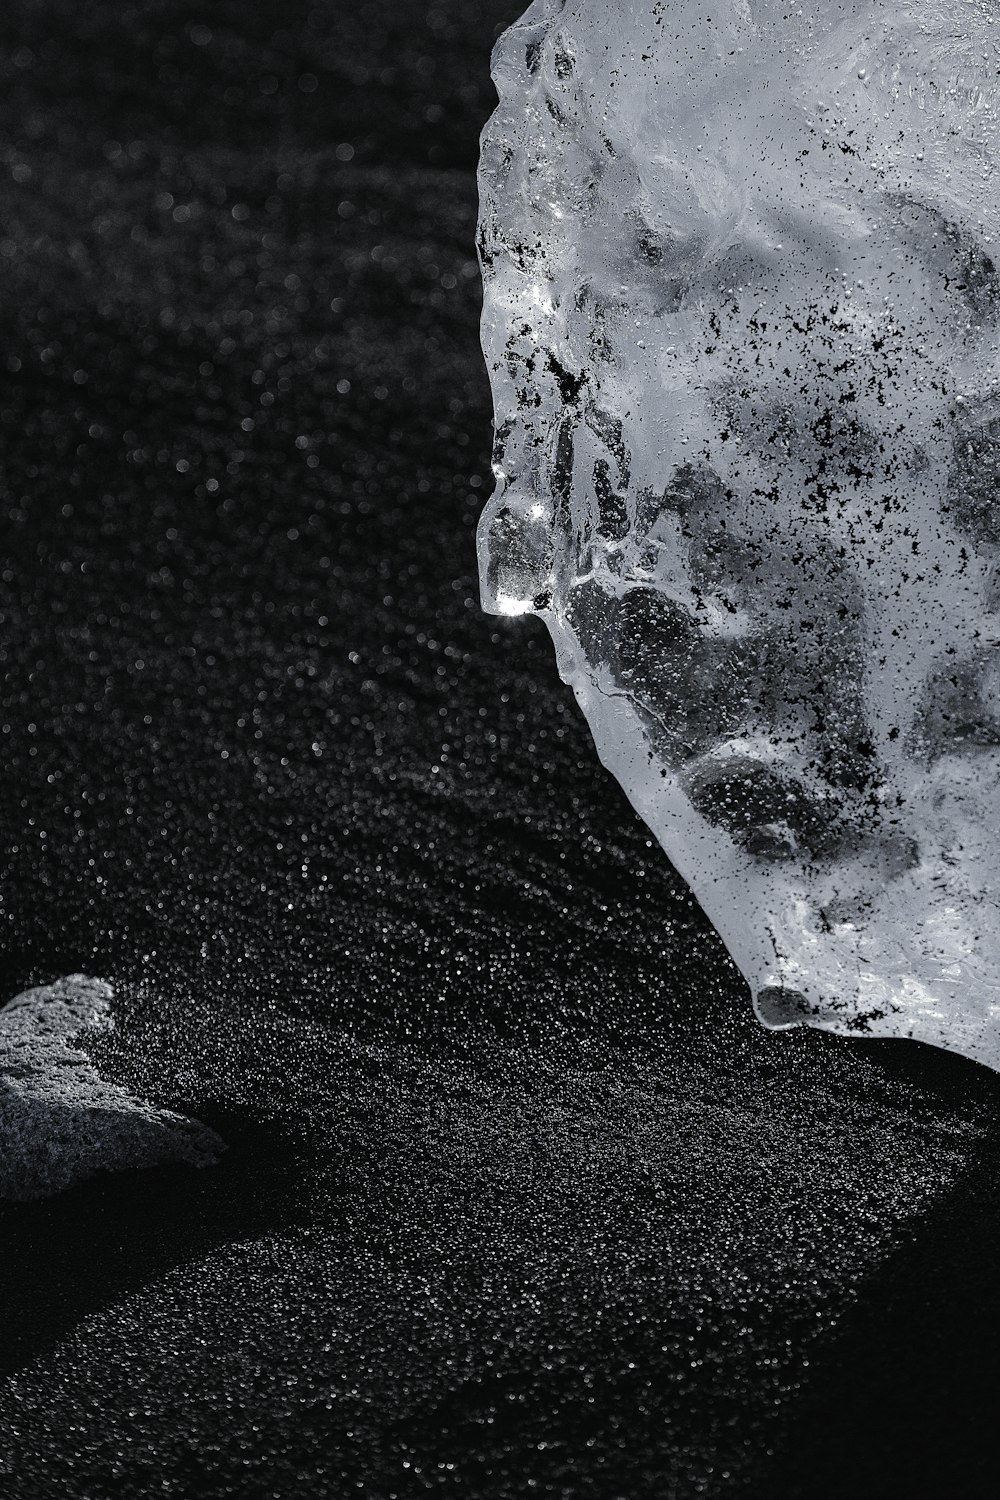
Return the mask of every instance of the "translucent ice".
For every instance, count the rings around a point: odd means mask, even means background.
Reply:
[[[1000,278],[997,271],[1000,9],[992,0],[918,0],[897,4],[822,0],[537,0],[495,50],[499,106],[482,138],[480,247],[486,286],[483,337],[496,402],[496,488],[479,530],[484,604],[496,613],[541,613],[604,759],[699,898],[752,987],[759,1016],[773,1026],[805,1022],[840,1032],[922,1037],[1000,1067]]]

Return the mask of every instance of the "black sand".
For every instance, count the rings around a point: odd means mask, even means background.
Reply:
[[[48,1201],[0,1209],[0,1491],[13,1500],[131,1497],[554,1496],[957,1497],[995,1494],[1000,1310],[1000,1079],[931,1049],[762,1031],[720,945],[596,758],[537,624],[481,617],[474,575],[474,523],[489,482],[489,398],[477,341],[479,290],[473,256],[476,135],[492,104],[487,51],[515,9],[492,3],[358,3],[10,0],[0,15],[0,642],[6,676],[0,714],[1,998],[80,969],[115,984],[117,1033],[91,1049],[107,1078],[217,1128],[231,1148],[218,1168],[163,1167],[96,1180]]]

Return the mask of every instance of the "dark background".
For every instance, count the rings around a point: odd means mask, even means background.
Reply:
[[[220,1168],[129,1173],[0,1213],[0,1481],[5,1497],[407,1497],[437,1490],[473,1497],[578,1497],[994,1495],[1000,1367],[1000,1160],[995,1076],[930,1048],[763,1031],[720,944],[596,757],[537,621],[493,621],[478,612],[473,528],[489,486],[490,400],[476,335],[481,291],[473,252],[477,134],[492,105],[488,49],[519,8],[483,0],[217,3],[8,0],[0,13],[0,639],[5,675],[0,718],[0,996],[79,969],[115,983],[117,1034],[91,1050],[117,1081],[216,1125],[231,1146]]]

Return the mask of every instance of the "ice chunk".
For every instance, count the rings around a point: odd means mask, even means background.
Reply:
[[[0,1198],[27,1200],[51,1194],[104,1169],[147,1166],[176,1160],[202,1166],[214,1163],[225,1148],[217,1134],[197,1121],[153,1106],[100,1077],[85,1053],[71,1044],[80,1032],[110,1027],[110,988],[105,982],[74,974],[52,984],[25,992],[0,1010]]]
[[[997,271],[1000,19],[984,0],[781,5],[774,0],[537,0],[494,52],[500,104],[482,138],[480,250],[485,282],[483,338],[496,404],[495,490],[480,524],[483,603],[496,613],[540,612],[604,759],[701,901],[752,987],[759,1016],[773,1026],[805,1022],[840,1032],[920,1037],[1000,1067],[1000,277]]]

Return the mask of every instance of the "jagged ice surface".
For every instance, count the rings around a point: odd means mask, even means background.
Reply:
[[[483,339],[496,405],[496,489],[480,524],[483,603],[498,614],[541,613],[604,759],[701,901],[751,986],[759,1016],[773,1026],[805,1022],[843,1033],[921,1037],[1000,1067],[1000,498],[1000,284],[996,256],[1000,7],[982,0],[783,5],[770,0],[538,0],[497,45],[493,69],[501,101],[482,138],[480,248],[485,284]]]

